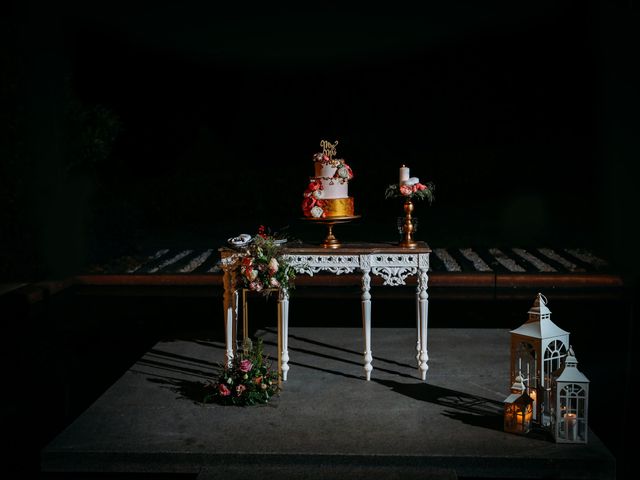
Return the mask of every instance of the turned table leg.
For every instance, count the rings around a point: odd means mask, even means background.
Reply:
[[[289,295],[287,289],[282,289],[279,291],[278,304],[278,369],[281,380],[286,382],[289,369],[288,338],[288,327],[289,305]]]
[[[235,276],[231,265],[223,266],[224,304],[225,347],[226,345],[225,360],[225,365],[230,368],[233,361],[235,349],[235,343],[234,334],[236,330],[237,313],[236,306],[237,302],[236,298],[235,283]]]
[[[419,265],[418,272],[418,285],[416,293],[418,308],[418,320],[419,352],[418,356],[419,364],[419,369],[422,381],[426,380],[426,376],[428,368],[427,328],[428,322],[428,294],[427,290],[428,278],[427,270],[428,266]]]
[[[362,307],[363,332],[364,340],[364,369],[367,382],[371,379],[371,373],[373,369],[372,365],[371,338],[371,316],[370,269],[369,257],[364,257],[361,262],[362,274],[362,293],[361,297]]]

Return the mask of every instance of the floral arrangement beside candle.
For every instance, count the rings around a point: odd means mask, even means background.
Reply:
[[[248,248],[247,253],[240,261],[240,275],[244,287],[252,291],[262,292],[266,295],[270,294],[272,289],[285,289],[289,290],[294,289],[295,271],[283,258],[280,244],[287,239],[280,239],[275,235],[270,234],[264,226],[260,226],[257,234]]]
[[[243,350],[238,352],[229,368],[224,369],[216,381],[207,385],[206,388],[209,393],[204,398],[205,403],[219,403],[225,405],[245,406],[268,403],[271,398],[279,392],[278,376],[276,371],[272,370],[271,364],[263,354],[262,339],[258,339],[255,344],[248,338],[243,345]]]
[[[409,168],[403,165],[400,169],[400,179],[399,183],[395,183],[388,186],[385,192],[385,198],[401,198],[413,200],[427,200],[430,204],[434,199],[434,194],[435,186],[431,181],[424,184],[420,183],[419,177],[409,177]]]

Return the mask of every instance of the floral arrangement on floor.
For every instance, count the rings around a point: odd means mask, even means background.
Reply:
[[[240,260],[240,275],[244,287],[252,291],[263,292],[268,295],[272,292],[268,289],[283,289],[290,290],[294,288],[295,272],[291,265],[283,258],[281,244],[287,240],[275,234],[271,234],[264,226],[260,226],[258,233],[248,247],[246,256]]]
[[[271,364],[263,354],[263,348],[262,339],[258,339],[255,343],[248,338],[243,345],[243,350],[237,352],[230,367],[223,370],[216,382],[207,385],[207,389],[211,392],[205,396],[204,403],[210,403],[214,402],[226,405],[245,406],[268,403],[272,397],[280,391],[277,372],[271,368]]]
[[[431,204],[434,199],[434,194],[435,186],[431,181],[424,184],[420,183],[418,179],[414,181],[410,180],[402,184],[392,184],[387,187],[385,193],[385,199],[394,198],[399,198],[415,200],[427,200]]]

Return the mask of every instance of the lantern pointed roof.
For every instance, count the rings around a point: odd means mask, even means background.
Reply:
[[[547,306],[547,299],[542,293],[538,293],[535,299],[533,304],[528,313],[542,315],[551,314],[550,310]]]
[[[529,311],[529,318],[527,322],[516,329],[511,331],[511,333],[540,339],[545,338],[550,338],[568,335],[570,333],[562,329],[552,322],[550,318],[551,312],[547,306],[547,299],[543,294],[538,293],[532,306]]]
[[[554,373],[555,379],[557,382],[576,383],[588,383],[590,382],[586,376],[582,372],[578,370],[577,366],[578,362],[576,358],[572,347],[570,347],[569,351],[561,368]]]

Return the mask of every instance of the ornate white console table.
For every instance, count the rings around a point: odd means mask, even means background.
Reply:
[[[366,379],[370,381],[372,369],[371,330],[371,274],[382,277],[384,285],[393,286],[404,285],[406,277],[417,274],[416,305],[416,323],[417,327],[416,358],[418,367],[422,380],[426,379],[428,357],[427,340],[428,310],[428,276],[430,247],[424,242],[418,242],[418,246],[412,249],[402,248],[394,244],[376,243],[346,243],[340,249],[330,250],[318,246],[304,245],[289,245],[283,248],[283,252],[298,274],[312,275],[325,271],[338,275],[356,272],[361,272],[361,296],[364,344],[364,368]],[[226,361],[229,366],[235,354],[237,331],[238,305],[238,288],[236,284],[237,263],[244,253],[226,248],[220,249],[224,277],[224,309],[226,352]],[[286,381],[289,369],[288,330],[289,293],[281,288],[278,297],[278,366],[282,380]]]

